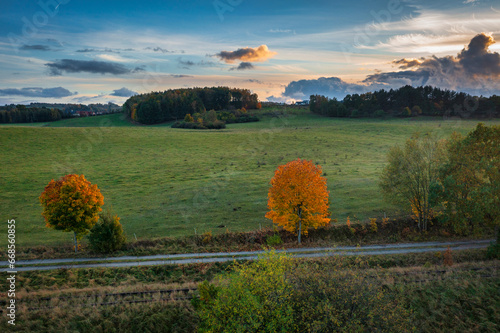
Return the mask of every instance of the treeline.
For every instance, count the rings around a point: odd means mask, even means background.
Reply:
[[[183,120],[187,114],[203,113],[207,110],[212,110],[219,111],[245,108],[246,109],[254,109],[260,106],[257,95],[250,92],[251,90],[223,87],[175,89],[132,96],[124,103],[123,108],[124,112],[128,118],[143,124],[154,124],[174,120]]]
[[[360,94],[347,95],[342,101],[319,95],[310,95],[310,110],[314,113],[332,117],[383,117],[387,115],[392,116],[408,117],[421,115],[430,116],[442,116],[468,118],[485,118],[500,117],[500,96],[480,97],[470,95],[466,93],[437,88],[429,86],[421,87],[413,87],[408,85],[398,89],[382,90]]]
[[[9,105],[0,107],[0,123],[22,123],[45,122],[54,121],[59,120],[63,118],[63,114],[61,110],[52,108],[40,107],[29,107],[29,108],[24,105]]]
[[[85,104],[63,103],[31,103],[28,107],[42,108],[42,107],[59,109],[65,114],[69,116],[76,112],[81,111],[85,111],[105,113],[110,113],[121,112],[122,110],[121,106],[111,102],[106,103],[108,104],[95,103],[86,105]]]

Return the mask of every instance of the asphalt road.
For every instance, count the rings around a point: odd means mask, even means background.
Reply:
[[[51,270],[65,268],[123,267],[177,264],[184,264],[218,262],[232,261],[236,259],[241,260],[253,260],[266,251],[245,251],[239,252],[197,253],[162,255],[91,258],[24,260],[17,261],[14,271],[24,271]],[[408,243],[398,244],[371,245],[356,247],[351,246],[307,248],[297,248],[282,250],[276,250],[276,252],[285,252],[297,257],[302,258],[332,256],[375,255],[398,254],[431,252],[444,251],[449,247],[453,250],[474,249],[487,247],[492,240],[474,240],[472,241],[442,242]],[[14,270],[8,268],[8,262],[2,261],[0,271],[5,272]]]

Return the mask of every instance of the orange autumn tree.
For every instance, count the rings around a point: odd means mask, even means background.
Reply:
[[[309,226],[316,228],[326,225],[330,222],[328,207],[328,193],[326,180],[322,175],[321,167],[313,164],[312,161],[298,159],[278,167],[271,181],[271,186],[268,196],[268,207],[270,210],[265,216],[288,231],[298,233],[298,243],[301,243],[301,234],[307,235]]]
[[[93,185],[82,175],[69,174],[56,181],[52,179],[42,193],[39,198],[43,208],[42,214],[45,219],[47,227],[74,233],[75,252],[77,252],[79,238],[88,233],[98,220],[100,211],[103,204],[103,197],[97,185]]]

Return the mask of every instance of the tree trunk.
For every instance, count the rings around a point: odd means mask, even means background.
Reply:
[[[76,232],[74,232],[74,239],[75,253],[77,253],[78,246],[78,242],[76,234]]]
[[[298,210],[299,220],[299,227],[298,240],[298,244],[302,243],[301,242],[301,209],[299,206]]]

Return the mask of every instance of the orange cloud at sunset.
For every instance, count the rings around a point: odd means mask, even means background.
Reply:
[[[265,61],[277,54],[277,52],[270,51],[266,45],[262,45],[254,49],[250,47],[237,49],[236,51],[222,51],[215,55],[227,63],[232,63],[238,60],[246,62],[260,62]]]

